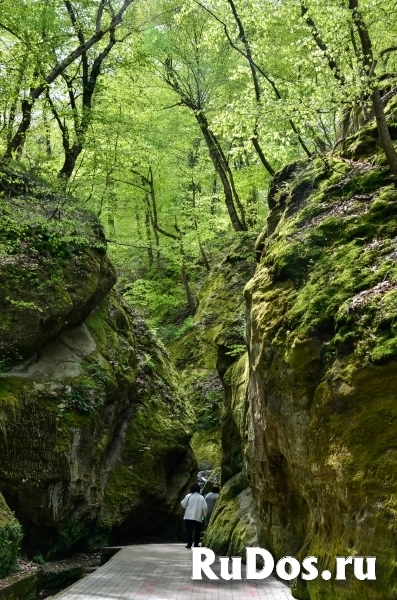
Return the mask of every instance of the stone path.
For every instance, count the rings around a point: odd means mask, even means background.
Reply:
[[[118,552],[110,561],[93,573],[57,595],[52,599],[67,600],[291,600],[292,596],[288,588],[276,579],[271,578],[261,581],[212,581],[205,579],[198,581],[191,581],[191,553],[180,544],[129,546]],[[215,564],[212,569],[217,572]]]

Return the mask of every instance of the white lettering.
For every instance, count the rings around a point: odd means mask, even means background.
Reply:
[[[302,571],[302,579],[304,580],[311,581],[317,578],[318,576],[318,569],[313,565],[318,563],[318,559],[316,557],[310,556],[304,559],[302,563],[302,567],[306,570],[306,573]]]
[[[211,550],[207,548],[202,547],[200,548],[192,548],[192,580],[202,580],[202,571],[209,579],[214,580],[219,579],[209,566],[214,563],[215,559],[215,553]],[[203,555],[205,560],[203,562],[202,560]]]
[[[364,557],[354,557],[354,573],[355,577],[359,580],[376,580],[376,574],[375,570],[376,564],[376,557],[366,557],[366,561],[367,571],[368,572],[364,573]]]
[[[225,580],[241,580],[242,578],[241,574],[242,566],[241,568],[242,558],[240,557],[232,557],[231,562],[232,560],[232,571],[233,572],[229,573],[229,557],[219,557],[220,565],[220,577]]]
[[[335,579],[338,581],[342,581],[346,580],[346,565],[354,563],[353,562],[353,557],[336,557],[336,575]]]
[[[267,550],[257,547],[250,548],[246,548],[246,579],[264,579],[268,577],[272,574],[274,567],[274,560],[271,554]],[[256,560],[257,556],[262,556],[264,563],[264,568],[260,571],[256,571]]]
[[[331,580],[334,573],[327,569],[319,573],[318,566],[319,558],[311,555],[303,559],[301,564],[296,558],[289,556],[281,558],[276,565],[272,553],[262,548],[249,546],[246,550],[246,570],[245,579],[250,580],[262,580],[271,576],[274,570],[279,578],[286,581],[291,581],[300,575],[303,581],[312,581],[320,577],[325,581]],[[242,557],[219,557],[219,577],[211,567],[217,558],[212,550],[208,548],[192,548],[192,580],[202,580],[203,576],[210,580],[217,580],[221,579],[226,581],[235,580],[242,581]],[[335,581],[346,581],[346,565],[352,565],[355,578],[361,581],[367,580],[376,582],[376,557],[338,557],[336,559]],[[258,570],[257,564],[261,564],[263,560],[263,568]]]
[[[300,570],[300,564],[298,560],[292,557],[284,557],[277,562],[276,569],[277,575],[284,580],[288,581],[294,579],[299,576]],[[287,564],[290,567],[289,572],[286,569]]]

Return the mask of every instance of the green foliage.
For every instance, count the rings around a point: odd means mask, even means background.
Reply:
[[[186,333],[193,327],[194,323],[194,318],[191,316],[185,319],[180,327],[175,328],[173,332],[173,337],[174,339],[178,339],[184,336],[185,332]],[[166,341],[170,341],[172,340],[168,340]]]
[[[246,352],[247,348],[248,347],[244,344],[233,344],[229,347],[231,348],[225,353],[229,356],[238,358],[239,357]]]
[[[144,314],[149,324],[149,325],[157,330],[168,321],[172,321],[180,310],[185,301],[184,293],[180,279],[180,275],[177,273],[162,274],[161,272],[155,273],[149,271],[145,278],[138,279],[123,286],[123,282],[128,278],[125,276],[119,280],[119,285],[123,291],[123,297]],[[129,278],[134,275],[132,273],[127,277]],[[174,293],[169,293],[171,288]]]
[[[90,413],[96,411],[99,406],[103,403],[103,399],[96,386],[93,386],[88,383],[80,382],[65,387],[64,394],[64,410],[76,410],[83,413]]]
[[[141,310],[164,339],[171,340],[187,313],[185,309],[190,294],[194,302],[208,267],[215,264],[230,232],[229,217],[224,204],[222,187],[194,111],[182,100],[178,90],[191,95],[208,120],[209,130],[215,135],[252,230],[261,226],[267,213],[266,194],[270,179],[251,140],[256,139],[274,170],[303,157],[307,149],[311,152],[333,149],[356,153],[365,145],[369,159],[376,151],[371,121],[348,150],[343,140],[346,132],[355,131],[372,112],[367,93],[375,83],[386,94],[396,84],[396,52],[390,51],[397,32],[391,0],[376,3],[360,0],[360,13],[371,37],[376,72],[370,77],[364,66],[357,29],[347,3],[306,1],[307,13],[302,14],[302,4],[293,0],[268,4],[263,20],[263,5],[255,0],[234,2],[251,49],[256,82],[229,1],[215,0],[210,7],[188,0],[138,2],[125,14],[121,37],[104,64],[87,120],[89,127],[82,132],[81,80],[74,74],[81,71],[81,56],[66,69],[63,77],[57,77],[35,101],[35,116],[28,130],[23,153],[14,156],[12,172],[3,173],[5,194],[16,189],[34,209],[13,222],[8,214],[21,209],[15,202],[0,212],[0,230],[9,232],[0,239],[0,255],[13,255],[32,237],[31,253],[67,260],[73,245],[101,242],[88,237],[84,216],[63,200],[65,191],[100,217],[110,241],[110,253],[120,275],[120,288],[125,297]],[[2,3],[3,17],[0,26],[5,43],[0,52],[4,71],[0,107],[5,121],[0,133],[0,146],[16,133],[21,117],[21,101],[27,88],[41,84],[41,78],[52,69],[54,56],[66,56],[77,43],[77,33],[63,2],[37,2],[30,12],[22,1]],[[80,140],[83,148],[71,179],[59,181],[50,195],[43,192],[43,181],[53,181],[64,160],[65,138],[69,146]],[[96,22],[96,7],[84,0],[74,2],[81,35],[89,36]],[[306,264],[297,245],[288,257],[289,266],[274,263],[282,278],[305,271]],[[178,86],[167,86],[167,61],[175,61]],[[35,192],[24,189],[23,168],[35,176]],[[93,45],[86,57],[90,66],[104,46]],[[106,4],[103,19],[107,24],[112,13]],[[73,90],[75,108],[67,87],[67,81]],[[389,118],[393,118],[392,103],[388,104]],[[122,4],[114,0],[114,10]],[[43,206],[36,207],[39,196]]]
[[[197,428],[198,431],[214,429],[220,427],[220,423],[222,408],[223,396],[222,392],[215,390],[210,390],[203,398],[196,410]]]
[[[15,571],[17,567],[17,559],[19,551],[19,546],[22,539],[22,530],[21,526],[12,513],[5,502],[3,497],[0,493],[0,577],[5,577],[11,572]]]

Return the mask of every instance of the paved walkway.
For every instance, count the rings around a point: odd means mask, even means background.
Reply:
[[[67,600],[247,600],[291,600],[292,596],[288,588],[276,579],[271,578],[261,581],[244,580],[240,581],[210,581],[205,578],[201,581],[191,581],[191,553],[180,544],[153,544],[127,547],[118,552],[110,561],[96,571],[57,595],[52,599]],[[217,572],[216,566],[212,565],[213,571]]]

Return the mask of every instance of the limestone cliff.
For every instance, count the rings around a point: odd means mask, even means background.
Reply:
[[[0,407],[0,490],[23,526],[25,547],[32,553],[43,553],[49,556],[64,553],[76,545],[91,547],[119,539],[129,539],[150,533],[171,516],[196,467],[189,445],[190,411],[177,389],[176,373],[165,350],[149,331],[139,315],[111,289],[116,277],[107,256],[99,225],[93,218],[73,207],[54,213],[48,203],[34,198],[1,200],[0,267],[1,350]]]
[[[393,599],[397,594],[397,575],[395,559],[396,538],[397,458],[396,449],[397,427],[397,194],[395,180],[382,164],[381,156],[375,154],[370,161],[335,159],[316,159],[290,165],[275,177],[269,196],[270,213],[267,227],[258,239],[257,250],[260,262],[255,275],[246,288],[249,365],[247,404],[249,426],[245,457],[249,479],[263,524],[267,546],[277,558],[287,555],[320,557],[320,570],[329,569],[334,573],[336,556],[378,556],[377,582],[358,581],[350,574],[346,583],[319,579],[307,583],[307,590],[300,581],[295,583],[296,597],[326,600]],[[372,128],[350,139],[350,147],[356,147],[360,137],[375,135]]]
[[[397,595],[397,572],[395,567],[397,475],[396,437],[397,432],[397,189],[380,150],[375,128],[371,124],[344,142],[340,158],[313,159],[289,165],[275,176],[269,194],[270,211],[267,224],[256,243],[258,266],[245,290],[248,352],[222,371],[225,393],[223,428],[223,489],[204,542],[222,554],[243,554],[244,546],[258,544],[270,550],[277,559],[288,554],[301,559],[310,555],[319,556],[319,570],[329,569],[335,574],[335,556],[377,556],[377,582],[358,581],[349,570],[347,582],[317,580],[306,583],[300,580],[292,582],[294,595],[303,600],[352,600],[371,599],[393,600]]]

